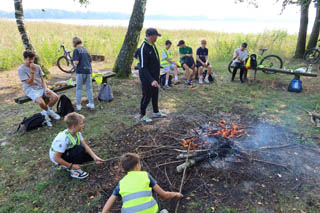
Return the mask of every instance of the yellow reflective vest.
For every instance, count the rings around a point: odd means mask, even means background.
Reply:
[[[124,177],[120,180],[119,185],[120,190],[119,193],[121,195],[123,204],[122,203],[122,208],[121,213],[131,213],[135,212],[144,213],[158,213],[158,204],[154,199],[152,195],[152,189],[150,186],[150,180],[147,172],[143,171],[131,171]]]
[[[170,62],[165,59],[167,58],[162,58],[161,61],[160,65],[163,67],[166,67],[171,65],[171,63]],[[171,52],[169,52],[165,47],[163,51],[166,53],[168,59],[172,60],[173,58],[171,54]]]

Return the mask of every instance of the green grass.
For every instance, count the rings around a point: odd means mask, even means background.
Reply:
[[[63,41],[68,49],[72,50],[72,45],[71,41],[74,36],[79,36],[84,42],[84,46],[88,48],[89,52],[93,54],[101,54],[106,55],[107,67],[112,68],[122,44],[126,31],[126,27],[114,27],[76,26],[43,22],[26,22],[26,29],[33,45],[46,66],[49,67],[55,64],[62,52],[58,52],[59,46]],[[159,38],[157,43],[158,49],[162,49],[166,40],[169,39],[173,42],[172,54],[178,59],[178,49],[176,45],[180,39],[184,39],[188,45],[192,47],[195,53],[200,44],[200,39],[206,39],[208,43],[210,62],[219,62],[229,60],[232,56],[234,49],[240,46],[241,43],[245,41],[249,44],[248,51],[258,53],[258,48],[269,48],[268,54],[276,54],[286,59],[290,58],[294,53],[297,36],[289,34],[283,31],[267,31],[257,34],[229,33],[187,30],[171,30],[171,31],[159,29],[163,36]],[[0,20],[0,31],[2,32],[0,36],[0,70],[13,69],[22,62],[22,53],[24,49],[15,21]],[[144,38],[144,31],[142,31],[139,44]]]

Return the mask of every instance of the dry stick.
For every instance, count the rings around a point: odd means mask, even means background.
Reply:
[[[260,148],[261,150],[268,149],[273,149],[282,148],[290,146],[294,146],[296,144],[284,144],[286,145],[272,146],[265,146]]]
[[[182,191],[183,185],[184,183],[185,175],[187,167],[184,168],[184,169],[182,178],[180,187],[179,192],[180,194]],[[189,142],[188,149],[188,153],[187,153],[188,155],[185,162],[186,163],[188,162],[189,158],[190,143]],[[179,199],[176,205],[175,212],[176,213],[178,212],[179,205],[180,203],[180,201]]]
[[[290,171],[290,169],[285,166],[286,165],[278,164],[273,162],[265,161],[257,159],[251,158],[246,158],[250,160],[250,161],[254,161],[267,164],[278,166],[286,169]]]
[[[177,160],[179,161],[174,161],[170,162],[157,165],[156,168],[167,165],[177,163],[183,162],[185,160]]]
[[[165,175],[171,187],[172,187],[172,184],[167,174],[166,168],[165,166],[164,172],[165,170]]]

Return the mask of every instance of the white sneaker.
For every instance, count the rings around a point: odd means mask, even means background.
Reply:
[[[89,103],[85,106],[91,109],[94,109],[95,107],[93,103]]]
[[[151,117],[152,118],[160,118],[167,117],[167,115],[163,113],[159,112],[157,113],[153,113]]]
[[[46,120],[45,121],[44,123],[49,127],[52,127],[53,126],[51,122]]]
[[[207,79],[209,78],[205,78],[204,82],[208,84],[211,82]]]
[[[42,110],[41,114],[45,116],[45,121],[44,122],[47,126],[52,127],[52,123],[50,122],[51,120],[47,112],[48,111]]]
[[[82,169],[75,170],[71,169],[70,172],[70,176],[74,178],[81,179],[83,179],[89,176],[90,175],[86,172],[81,170]]]
[[[60,118],[60,115],[59,115],[50,109],[47,111],[47,113],[48,115],[52,117],[52,118],[56,120],[60,120],[61,116]]]
[[[201,78],[199,78],[199,84],[203,84],[203,79]]]
[[[151,119],[147,116],[146,115],[144,116],[139,120],[146,123],[148,123],[152,122],[152,119]]]
[[[79,111],[81,110],[81,105],[76,105],[76,110]]]

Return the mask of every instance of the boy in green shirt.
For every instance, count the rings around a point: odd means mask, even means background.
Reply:
[[[197,71],[197,67],[195,65],[194,59],[192,54],[193,54],[192,48],[186,45],[184,40],[180,40],[177,46],[179,47],[180,59],[181,64],[183,68],[186,72],[186,84],[190,86],[192,86],[191,80]],[[190,76],[189,73],[189,69],[192,69],[193,71]]]

